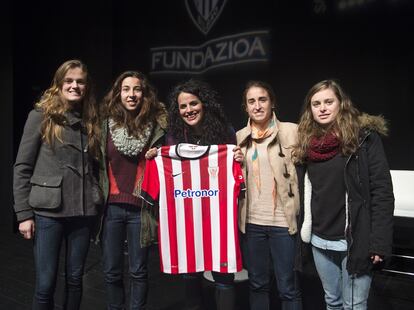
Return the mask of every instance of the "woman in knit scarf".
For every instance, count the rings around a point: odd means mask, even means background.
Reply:
[[[167,126],[167,114],[163,105],[158,101],[154,90],[142,73],[134,71],[126,71],[119,76],[104,100],[103,107],[104,120],[102,130],[103,134],[102,147],[105,174],[102,178],[102,184],[106,200],[106,205],[102,223],[103,262],[108,302],[108,309],[125,309],[123,281],[124,242],[127,238],[129,262],[130,286],[130,310],[145,309],[147,292],[147,266],[148,246],[152,236],[149,236],[147,209],[142,207],[142,202],[139,198],[141,182],[144,174],[145,162],[145,152],[151,147],[160,146]]]
[[[318,83],[311,88],[306,97],[298,129],[298,142],[294,150],[294,157],[298,164],[301,199],[301,237],[303,242],[311,244],[314,261],[324,289],[327,309],[366,309],[373,267],[381,264],[385,257],[391,254],[392,226],[394,203],[391,179],[389,169],[379,133],[385,134],[387,129],[383,118],[366,115],[359,112],[337,82],[329,79]]]

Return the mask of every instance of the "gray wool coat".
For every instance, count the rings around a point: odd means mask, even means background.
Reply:
[[[29,114],[24,129],[14,167],[14,180],[13,184],[14,198],[14,209],[19,222],[32,218],[35,214],[51,217],[91,216],[97,214],[97,209],[103,203],[102,194],[98,184],[98,163],[88,154],[88,137],[82,126],[80,113],[72,112],[65,112],[66,122],[62,131],[62,143],[56,139],[53,148],[42,140],[41,133],[41,123],[44,115],[40,110],[34,109]]]

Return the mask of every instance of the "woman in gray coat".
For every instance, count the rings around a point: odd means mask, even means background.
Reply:
[[[69,60],[62,64],[56,72],[50,87],[46,90],[29,115],[25,125],[14,168],[14,208],[19,225],[19,231],[25,239],[33,239],[36,276],[36,284],[33,302],[33,309],[53,309],[54,305],[53,298],[58,267],[59,253],[62,241],[65,241],[66,255],[66,284],[65,309],[79,309],[82,292],[82,280],[84,265],[90,241],[91,222],[102,200],[97,178],[99,174],[99,134],[100,130],[96,104],[90,88],[89,78],[86,66],[80,60]]]

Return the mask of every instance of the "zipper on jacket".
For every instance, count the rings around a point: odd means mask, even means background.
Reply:
[[[352,214],[350,206],[350,204],[346,202],[346,205],[348,205],[348,219],[349,223],[347,229],[345,238],[346,238],[348,244],[347,247],[347,270],[349,270],[350,261],[351,253],[351,248],[353,244],[352,229]],[[349,188],[347,180],[347,168],[350,161],[354,155],[355,154],[351,154],[348,158],[345,164],[344,169],[344,180],[346,189],[349,194],[349,189]],[[358,150],[362,145],[365,141],[369,135],[371,133],[367,132],[369,133],[365,134],[363,138],[358,145]],[[351,197],[350,199],[348,194],[348,201],[352,203],[352,199]],[[355,155],[357,160],[359,155]],[[349,243],[347,237],[349,234]],[[359,174],[358,177],[359,179]]]
[[[347,270],[349,270],[351,251],[350,251],[353,244],[352,229],[352,214],[350,204],[352,202],[352,198],[349,197],[349,195],[346,195],[347,201],[345,202],[347,210],[346,211],[348,214],[348,223],[346,223],[347,226],[345,239],[347,240]],[[351,154],[348,158],[345,164],[344,169],[344,180],[347,194],[348,192],[349,194],[349,188],[347,178],[347,173],[346,173],[348,165],[351,159],[354,155],[355,154]]]
[[[359,155],[357,155],[355,156],[356,164],[356,170],[357,182],[360,187],[361,185],[360,177],[359,162]]]

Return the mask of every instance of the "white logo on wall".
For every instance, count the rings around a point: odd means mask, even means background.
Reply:
[[[227,1],[228,0],[186,0],[185,2],[187,10],[191,18],[198,29],[206,35],[210,30],[220,15]]]
[[[257,62],[268,62],[270,58],[270,30],[256,30],[246,32],[233,34],[220,37],[209,40],[197,46],[191,45],[173,45],[150,48],[151,66],[150,74],[174,74],[178,73],[191,74],[202,74],[212,69],[227,66]],[[227,1],[228,0],[185,0],[186,8],[193,21],[200,31],[207,34],[219,17]]]
[[[198,46],[167,46],[151,48],[151,74],[177,73],[194,74],[202,74],[214,68],[252,62],[265,62],[269,61],[270,52],[269,47],[270,36],[268,30],[254,31],[236,34],[213,39],[206,42]]]

